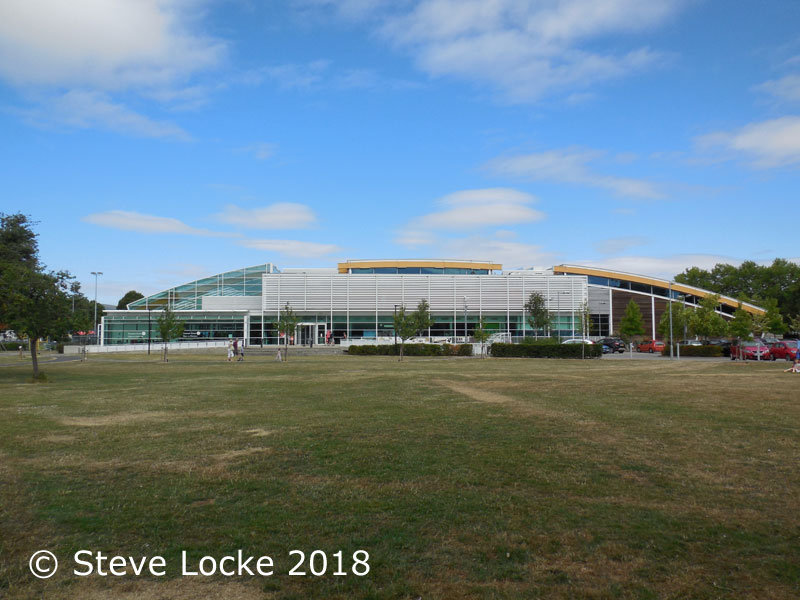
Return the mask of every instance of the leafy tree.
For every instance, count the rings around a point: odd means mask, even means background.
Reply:
[[[481,317],[478,322],[475,328],[473,335],[474,339],[481,345],[481,358],[484,358],[484,352],[485,342],[490,338],[490,333],[487,329],[483,318]]]
[[[0,281],[0,292],[7,302],[3,318],[18,335],[28,336],[32,361],[34,381],[43,378],[39,371],[37,352],[37,341],[41,338],[51,337],[58,338],[64,336],[71,326],[70,298],[68,292],[70,274],[63,272],[46,272],[24,267],[5,268]]]
[[[425,335],[429,329],[434,324],[431,316],[429,302],[425,299],[421,299],[418,304],[417,308],[412,316],[416,324],[417,329],[416,330],[417,335]]]
[[[705,297],[701,301],[699,307],[690,314],[689,323],[689,329],[693,334],[706,339],[713,336],[720,336],[725,334],[727,329],[727,324],[725,320],[717,311],[719,304],[719,295],[714,294]]]
[[[399,359],[401,362],[403,359],[405,341],[415,336],[419,330],[419,323],[415,313],[407,313],[405,307],[401,305],[394,315],[393,319],[393,323],[396,334],[401,339],[401,345]]]
[[[284,335],[286,348],[284,359],[288,361],[289,336],[294,334],[300,317],[294,313],[287,301],[285,308],[280,311],[278,323],[278,331]]]
[[[780,335],[784,334],[788,329],[779,310],[777,300],[773,298],[769,298],[763,302],[763,305],[766,310],[766,314],[763,316],[765,321],[764,326],[765,331],[773,334]]]
[[[542,295],[536,292],[532,292],[524,305],[524,309],[527,316],[527,321],[530,326],[535,332],[539,330],[546,330],[550,327],[553,320],[553,314],[547,309],[546,300]]]
[[[669,309],[664,311],[657,327],[657,332],[662,339],[669,340],[669,343],[677,349],[678,357],[680,357],[680,346],[675,344],[684,338],[684,332],[688,330],[688,322],[692,311],[681,302],[672,302],[672,327],[670,330],[670,316]]]
[[[47,337],[62,337],[70,328],[71,317],[69,292],[71,276],[66,272],[46,271],[39,261],[37,237],[32,228],[34,224],[27,216],[20,214],[8,215],[0,213],[0,313],[5,324],[22,336],[27,336],[30,342],[29,347],[31,354],[34,380],[44,379],[39,370],[37,351],[37,340]]]
[[[8,267],[15,265],[35,270],[39,268],[37,237],[33,230],[35,223],[27,216],[20,213],[9,215],[0,212],[0,274]]]
[[[800,314],[793,316],[790,320],[790,331],[796,335],[800,335]]]
[[[167,352],[167,344],[172,340],[180,338],[183,334],[185,326],[184,322],[179,320],[173,311],[167,305],[161,313],[157,321],[157,328],[164,344],[163,349],[163,361],[168,363]]]
[[[625,313],[620,322],[619,329],[620,334],[627,344],[634,340],[636,337],[644,335],[645,331],[643,319],[641,311],[637,303],[631,298],[626,308]],[[631,347],[631,359],[632,357],[632,345]]]
[[[753,327],[752,318],[750,314],[742,309],[742,305],[740,301],[738,308],[735,310],[733,319],[728,324],[728,330],[730,335],[738,340],[748,340],[752,339],[751,331]]]
[[[144,297],[144,295],[134,290],[130,290],[120,299],[116,306],[117,310],[125,310],[128,304]]]
[[[777,301],[779,311],[784,321],[788,322],[792,316],[800,313],[800,265],[787,260],[778,258],[770,265],[759,265],[752,261],[746,261],[737,267],[726,264],[717,264],[709,271],[693,267],[676,276],[676,281],[756,303],[763,304],[771,298]]]

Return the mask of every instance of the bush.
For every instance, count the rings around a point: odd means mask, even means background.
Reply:
[[[701,346],[680,346],[680,353],[681,357],[720,357],[724,356],[723,349],[721,346],[713,345],[705,345]],[[670,347],[666,345],[662,351],[662,356],[670,356]],[[673,355],[677,356],[677,347]]]
[[[10,341],[8,342],[3,342],[3,346],[5,347],[6,351],[17,351],[21,346],[24,350],[28,350],[28,343],[20,341]]]
[[[490,354],[494,357],[515,357],[538,358],[582,358],[581,344],[554,344],[549,341],[541,343],[510,344],[506,343],[495,343],[491,345]],[[602,346],[598,344],[583,344],[585,358],[598,358],[602,356]]]
[[[472,344],[456,345],[446,344],[442,345],[434,344],[405,344],[403,352],[404,356],[472,356]],[[398,356],[400,353],[400,344],[394,344],[392,345],[353,345],[348,348],[348,353],[352,355],[369,355]]]

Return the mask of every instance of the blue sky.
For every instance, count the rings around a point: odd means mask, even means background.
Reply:
[[[2,213],[25,212],[39,223],[41,257],[51,269],[69,269],[93,296],[92,271],[100,271],[99,300],[114,304],[129,288],[148,293],[214,273],[255,264],[329,267],[347,258],[460,258],[498,261],[507,268],[579,263],[669,278],[687,267],[800,257],[795,235],[800,141],[800,4],[795,0],[754,2],[697,0],[481,0],[289,0],[282,2],[235,0],[4,0],[0,7],[0,175],[3,182]]]

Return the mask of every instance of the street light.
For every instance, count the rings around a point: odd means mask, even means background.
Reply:
[[[394,330],[394,343],[396,346],[397,342],[396,319],[397,313],[397,309],[399,305],[395,304],[394,307],[393,332]]]
[[[467,298],[466,296],[463,297],[464,307],[464,333],[465,331],[464,343],[468,343],[468,339],[467,321],[468,313]]]
[[[95,276],[95,283],[94,306],[94,320],[93,320],[96,340],[99,344],[98,336],[97,317],[97,294],[98,280],[98,276],[103,275],[103,272],[91,272],[91,274]]]

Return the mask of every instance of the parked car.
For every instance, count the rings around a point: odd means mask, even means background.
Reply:
[[[734,342],[730,348],[730,355],[732,360],[740,359],[749,360],[771,360],[770,350],[764,343],[759,340],[753,341],[744,341]]]
[[[677,343],[682,346],[702,346],[706,344],[707,343],[701,340],[683,340]]]
[[[572,338],[570,339],[564,340],[563,339],[562,344],[582,344],[580,343],[587,344],[593,344],[595,343],[591,340],[587,338],[582,339],[578,338]]]
[[[610,345],[609,347],[606,343],[602,344],[602,352],[603,354],[607,354],[615,352],[615,351]]]
[[[657,340],[648,340],[641,343],[636,347],[638,352],[660,353],[665,347],[665,343]]]
[[[793,340],[789,341],[780,341],[768,343],[769,350],[772,360],[775,360],[779,358],[789,361],[795,360],[798,350],[798,342]]]
[[[708,345],[719,346],[722,350],[723,356],[730,356],[731,352],[730,353],[731,343],[729,340],[722,338],[718,339],[712,339],[708,341]]]
[[[612,350],[614,352],[624,353],[626,349],[626,345],[624,341],[620,338],[612,337],[607,338],[600,339],[600,343],[609,346]]]

